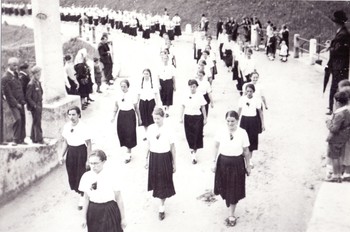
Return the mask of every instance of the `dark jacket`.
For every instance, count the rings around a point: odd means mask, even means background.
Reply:
[[[22,85],[17,73],[15,71],[15,75],[12,74],[8,71],[6,71],[3,76],[2,79],[2,90],[4,97],[5,95],[6,100],[9,105],[9,107],[13,108],[17,107],[18,103],[23,105],[27,102],[25,102],[25,97],[23,91]]]
[[[111,50],[110,49],[107,43],[99,43],[98,47],[98,51],[100,56],[100,60],[104,65],[105,63],[108,64],[113,63],[112,60],[111,55],[107,52]]]
[[[26,91],[28,83],[30,82],[30,78],[28,74],[26,72],[22,71],[20,71],[19,74],[19,78],[22,84],[22,85],[24,96],[26,95]]]
[[[28,84],[27,86],[26,95],[27,107],[29,111],[31,111],[39,107],[42,107],[42,103],[43,97],[42,99],[43,91],[43,90],[40,82],[36,80],[32,79]]]
[[[349,58],[350,40],[350,36],[349,32],[345,26],[343,26],[336,35],[335,37],[332,41],[330,47],[330,55],[328,63],[328,67],[332,70],[345,70],[345,71],[349,69]]]

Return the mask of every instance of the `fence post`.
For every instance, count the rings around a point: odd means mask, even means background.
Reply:
[[[92,27],[92,41],[94,45],[96,42],[96,33],[95,35],[96,31],[95,29],[96,29],[94,25]]]
[[[317,50],[317,40],[315,39],[310,39],[309,52],[309,60],[311,65],[314,65],[315,63],[316,54]]]
[[[299,39],[300,35],[298,34],[294,34],[294,46],[293,50],[294,54],[294,58],[299,58],[299,45],[300,47],[299,43]]]

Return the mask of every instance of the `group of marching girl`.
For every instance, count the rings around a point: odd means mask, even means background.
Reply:
[[[136,95],[130,90],[130,83],[126,78],[120,81],[121,90],[117,95],[111,121],[116,121],[120,146],[127,148],[123,158],[126,164],[132,161],[132,149],[137,146],[137,125],[145,127],[145,135],[143,139],[148,145],[145,168],[148,168],[148,191],[153,191],[153,197],[160,199],[158,216],[161,221],[166,217],[165,210],[165,200],[176,194],[172,175],[176,170],[176,151],[174,134],[175,130],[166,119],[171,115],[169,109],[173,104],[173,96],[177,86],[176,77],[176,60],[173,54],[173,49],[168,33],[163,33],[164,42],[161,47],[158,69],[154,73],[148,68],[143,70]],[[107,157],[103,150],[91,150],[91,137],[87,125],[80,121],[81,113],[79,107],[72,107],[66,112],[70,121],[65,124],[62,133],[66,143],[66,164],[70,187],[81,195],[78,207],[83,213],[83,227],[87,226],[89,232],[104,231],[123,231],[126,226],[124,207],[119,185],[115,181],[111,172],[104,168]],[[225,221],[227,226],[235,226],[237,219],[235,215],[235,209],[238,202],[245,197],[245,178],[250,174],[252,166],[250,161],[253,151],[257,150],[259,134],[265,129],[263,113],[263,106],[267,109],[266,100],[259,82],[259,75],[254,68],[249,75],[251,81],[244,84],[242,95],[238,103],[238,111],[229,111],[221,118],[226,121],[226,126],[218,131],[214,138],[215,148],[212,155],[213,161],[212,171],[215,173],[214,194],[222,196],[229,210],[228,216]],[[203,33],[201,42],[197,42],[197,47],[195,52],[194,71],[187,80],[189,89],[180,98],[181,109],[179,121],[183,124],[192,164],[196,165],[198,161],[196,156],[197,150],[203,148],[203,129],[207,122],[208,114],[215,102],[212,95],[212,84],[217,74],[216,55],[211,43],[211,37]]]

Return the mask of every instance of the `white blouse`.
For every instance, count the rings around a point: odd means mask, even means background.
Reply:
[[[114,175],[109,171],[104,169],[98,174],[91,170],[84,173],[80,181],[79,187],[79,191],[81,191],[87,194],[92,202],[97,203],[104,203],[110,201],[115,201],[115,191],[120,191],[120,186]]]
[[[129,91],[125,93],[121,91],[118,95],[116,100],[119,108],[119,110],[126,111],[128,111],[134,109],[134,104],[138,103],[137,102],[137,96],[136,98],[135,94],[131,93],[130,90]]]
[[[201,106],[203,106],[207,104],[207,103],[202,93],[199,93],[197,90],[195,94],[190,93],[188,94],[184,94],[183,101],[182,99],[182,104],[185,108],[184,110],[184,114],[189,115],[201,115]]]
[[[262,104],[260,99],[254,96],[251,98],[250,99],[246,96],[242,96],[239,100],[238,107],[242,109],[241,114],[243,116],[253,117],[257,115],[256,109],[261,109]]]
[[[147,132],[147,139],[149,143],[151,152],[160,153],[170,152],[171,144],[175,143],[174,142],[174,130],[165,122],[164,122],[163,126],[159,127],[158,125],[154,124],[152,124],[148,127]]]
[[[197,92],[203,95],[205,95],[207,93],[211,93],[212,91],[211,86],[208,80],[204,79],[204,78],[201,80],[197,78],[198,79],[196,79],[199,85],[197,89]]]
[[[80,120],[79,120],[78,124],[74,126],[69,122],[66,123],[63,128],[62,135],[65,139],[66,140],[68,145],[73,146],[78,146],[82,145],[86,143],[86,140],[90,140],[91,138],[90,132],[88,129],[87,125]]]
[[[240,156],[243,152],[243,148],[249,147],[250,143],[249,144],[249,139],[247,133],[243,128],[237,127],[236,131],[234,131],[231,135],[227,128],[219,130],[215,137],[215,141],[219,143],[219,154],[221,154],[227,156]]]
[[[158,73],[159,79],[166,80],[173,79],[171,78],[175,77],[175,69],[173,65],[170,63],[172,62],[169,56],[169,60],[167,65],[162,64],[160,68]]]
[[[157,78],[156,80],[152,78],[152,86],[150,80],[147,81],[146,78],[143,82],[143,86],[141,88],[142,82],[140,84],[139,92],[139,96],[141,100],[150,100],[155,99],[155,94],[158,93],[159,93],[159,86]]]

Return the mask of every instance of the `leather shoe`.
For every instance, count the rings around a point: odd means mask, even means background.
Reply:
[[[159,212],[159,220],[164,220],[165,216],[165,212]]]

